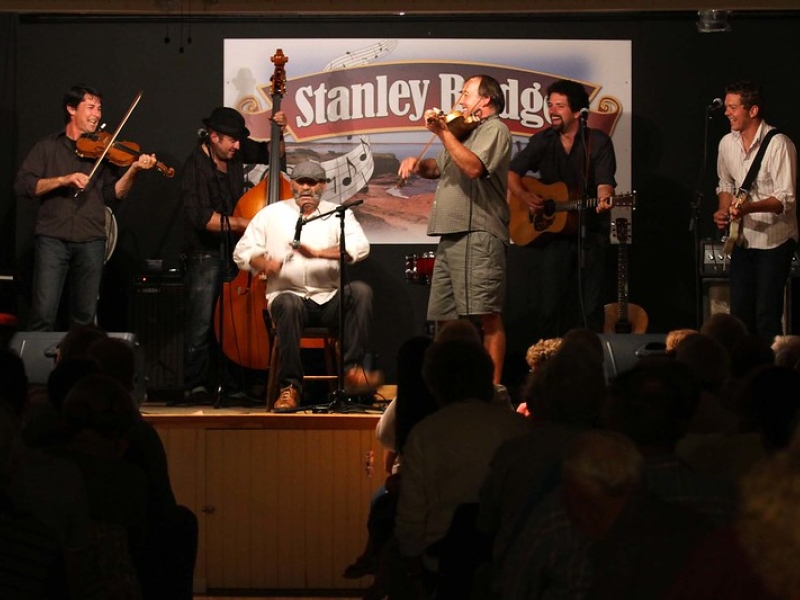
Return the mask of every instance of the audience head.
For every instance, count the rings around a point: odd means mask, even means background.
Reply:
[[[701,327],[700,333],[706,335],[721,344],[729,354],[732,354],[733,350],[748,334],[747,328],[742,320],[728,313],[715,313],[709,317]]]
[[[703,334],[693,334],[684,338],[676,348],[674,356],[677,361],[686,365],[697,383],[703,391],[718,394],[730,375],[730,357],[722,345],[713,339]]]
[[[397,363],[396,431],[397,451],[401,453],[410,432],[414,425],[436,410],[438,406],[422,377],[422,367],[426,351],[433,342],[429,337],[418,336],[406,340],[401,346],[398,352]]]
[[[775,354],[771,347],[769,342],[760,336],[754,335],[748,335],[739,342],[733,349],[731,353],[731,371],[734,376],[741,377],[760,367],[771,366],[775,364]]]
[[[134,389],[136,373],[136,360],[135,353],[131,344],[124,340],[118,338],[102,337],[91,343],[87,350],[87,355],[98,363],[102,372],[116,380],[130,392]]]
[[[797,598],[800,587],[800,572],[797,568],[797,558],[800,553],[800,454],[796,437],[789,448],[769,458],[750,471],[743,479],[741,485],[741,507],[736,529],[740,540],[740,545],[749,559],[750,564],[766,587],[775,598]]]
[[[493,373],[493,363],[483,346],[467,341],[454,340],[434,343],[426,351],[423,367],[423,376],[428,387],[440,406],[463,400],[474,399],[490,402],[494,396]]]
[[[558,351],[531,372],[524,394],[524,400],[530,413],[537,419],[566,424],[581,424],[595,426],[598,421],[601,408],[605,401],[607,389],[602,358],[584,341],[564,338]]]
[[[796,370],[800,370],[800,335],[790,335],[788,336],[777,336],[772,346],[775,356],[775,365],[790,368]]]
[[[88,375],[100,373],[101,369],[95,360],[88,358],[68,358],[58,362],[48,377],[47,386],[48,398],[51,404],[61,412],[64,400],[74,385],[79,381]]]
[[[665,341],[665,351],[668,356],[674,356],[678,346],[683,340],[692,335],[699,333],[696,329],[685,328],[683,329],[678,329],[670,331],[667,335]]]
[[[604,419],[608,428],[625,434],[640,446],[672,450],[679,439],[684,436],[699,401],[699,388],[686,365],[667,357],[649,357],[641,360],[631,369],[617,376],[612,382],[604,414]]]
[[[88,324],[75,326],[69,330],[58,344],[58,354],[57,361],[64,360],[70,358],[84,357],[87,355],[89,346],[96,340],[108,337],[106,332],[98,326]]]
[[[604,352],[603,343],[599,335],[593,330],[586,328],[573,328],[565,333],[562,339],[562,344],[569,345],[575,343],[583,345],[586,349],[594,355],[594,357],[602,363],[605,359]]]
[[[644,461],[641,452],[629,438],[617,432],[598,430],[590,430],[580,434],[573,439],[563,460],[561,494],[567,516],[580,532],[592,539],[600,539],[607,534],[630,497],[642,483]]]
[[[529,347],[526,353],[526,361],[531,371],[534,372],[547,361],[556,354],[561,346],[562,338],[552,338],[548,339],[542,339],[533,345]]]
[[[118,382],[104,374],[92,374],[83,378],[74,385],[64,400],[62,411],[68,427],[73,434],[86,430],[93,431],[110,440],[122,439],[138,417],[138,410],[128,391]]]

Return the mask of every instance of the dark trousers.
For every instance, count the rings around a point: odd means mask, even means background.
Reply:
[[[767,250],[749,249],[735,246],[732,253],[731,262],[730,292],[731,296],[731,313],[743,321],[751,334],[757,335],[771,342],[775,336],[782,334],[783,292],[790,272],[791,262],[796,246],[795,240],[789,240],[776,248]]]
[[[276,329],[281,351],[281,365],[277,374],[279,385],[284,387],[290,384],[302,390],[303,372],[300,353],[300,341],[304,327],[323,326],[338,330],[338,309],[340,296],[339,292],[329,301],[322,305],[288,292],[279,295],[271,302],[270,313]],[[346,367],[361,365],[365,355],[369,338],[369,327],[372,317],[372,289],[365,283],[357,281],[344,286],[344,328],[343,363]]]

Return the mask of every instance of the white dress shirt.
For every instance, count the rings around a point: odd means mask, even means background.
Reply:
[[[339,285],[339,261],[322,258],[306,258],[292,248],[297,222],[301,211],[293,198],[267,205],[253,217],[235,248],[233,258],[241,270],[255,271],[249,266],[252,257],[264,255],[284,263],[278,274],[269,277],[266,287],[268,307],[279,293],[290,292],[320,304],[326,303],[335,295]],[[341,223],[337,214],[331,214],[304,224],[301,231],[300,242],[313,249],[320,250],[339,245]],[[345,232],[345,249],[353,263],[368,257],[370,246],[362,228],[351,211],[346,209],[344,218]],[[335,209],[338,205],[322,200],[315,214],[323,214]]]
[[[750,187],[750,198],[753,202],[775,196],[783,205],[783,212],[779,215],[767,212],[756,212],[744,216],[742,235],[749,249],[772,249],[791,239],[798,240],[798,227],[795,215],[796,207],[796,171],[797,159],[795,146],[789,138],[782,134],[777,134],[769,142],[758,173]],[[735,196],[746,176],[766,133],[774,128],[762,121],[750,148],[744,149],[740,132],[733,131],[722,138],[719,145],[717,170],[719,178],[717,193],[727,192]]]

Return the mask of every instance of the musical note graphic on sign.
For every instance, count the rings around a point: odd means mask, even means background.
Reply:
[[[368,185],[368,183],[374,172],[374,160],[370,144],[366,137],[359,137],[360,144],[345,154],[334,159],[321,163],[328,177],[328,185],[321,199],[340,204],[353,196]]]
[[[323,70],[328,71],[368,64],[393,51],[398,46],[398,40],[387,39],[379,42],[351,52],[349,51],[339,57],[335,58],[326,65]]]

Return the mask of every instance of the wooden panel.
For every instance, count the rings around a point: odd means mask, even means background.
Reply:
[[[381,454],[374,434],[375,416],[367,421],[354,415],[349,420],[353,428],[342,427],[343,420],[324,420],[325,415],[318,415],[302,423],[327,422],[336,427],[225,429],[213,428],[213,420],[195,420],[196,428],[157,427],[167,451],[171,477],[178,501],[195,511],[200,521],[200,548],[196,573],[196,591],[212,588],[241,589],[341,589],[367,585],[367,580],[356,582],[341,578],[342,569],[359,555],[367,538],[366,520],[373,491],[383,482],[379,461],[376,466],[372,458]]]

